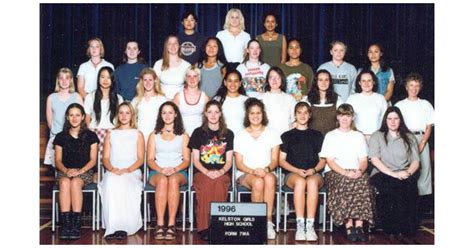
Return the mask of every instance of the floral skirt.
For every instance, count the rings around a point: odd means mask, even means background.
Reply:
[[[374,210],[374,193],[369,183],[369,177],[366,172],[359,179],[354,179],[341,175],[333,171],[331,171],[326,174],[325,178],[328,188],[328,208],[335,224],[340,225],[344,224],[346,219],[359,219],[367,222],[372,226],[374,222],[373,214]]]
[[[83,181],[85,186],[93,182],[93,173],[94,173],[92,169],[90,170],[89,170],[84,173],[79,175],[79,179],[80,177]],[[66,177],[68,176],[64,173],[58,170],[57,172],[56,179],[59,184],[60,177]]]

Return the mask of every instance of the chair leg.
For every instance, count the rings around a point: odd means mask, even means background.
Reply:
[[[190,191],[189,208],[188,207],[189,213],[190,231],[191,232],[193,232],[194,218],[194,191]]]
[[[143,210],[144,213],[143,220],[144,231],[148,230],[147,229],[147,210],[146,206],[147,200],[147,194],[145,191],[144,193]]]
[[[53,233],[55,231],[56,217],[56,193],[57,192],[53,191],[52,200],[52,229]]]
[[[186,219],[185,221],[186,213],[186,194],[187,196],[186,192],[183,192],[183,196],[182,199],[183,197],[182,210],[182,231],[185,232],[185,225]]]
[[[93,191],[92,194],[93,194],[92,198],[93,198],[92,210],[93,214],[92,219],[92,229],[93,231],[97,230],[96,227],[97,227],[96,224],[97,224],[96,221],[96,191]]]
[[[327,195],[325,192],[323,195],[323,212],[322,210],[323,214],[323,232],[326,232],[326,221],[327,221],[326,217],[327,211],[326,207],[327,201],[326,197]]]
[[[279,228],[281,215],[281,196],[280,192],[277,192],[277,208],[276,215],[277,213],[276,220],[276,232],[279,232]]]
[[[284,193],[284,214],[283,212],[284,218],[284,232],[287,232],[287,208],[286,210],[287,204],[287,198],[288,194],[286,193]]]

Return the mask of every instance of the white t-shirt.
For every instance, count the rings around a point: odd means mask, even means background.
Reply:
[[[167,101],[165,97],[161,95],[152,97],[147,101],[144,96],[138,104],[137,98],[132,99],[132,104],[136,110],[137,118],[137,125],[138,129],[142,132],[145,138],[145,141],[147,141],[149,134],[153,131],[155,127],[159,109],[163,103]]]
[[[424,131],[427,125],[434,124],[434,109],[432,105],[426,100],[422,99],[418,99],[414,101],[409,100],[407,98],[403,100],[396,103],[395,106],[401,110],[406,126],[413,132],[420,131]]]
[[[84,107],[86,114],[90,115],[91,119],[90,123],[89,128],[94,129],[98,128],[101,129],[110,129],[114,128],[114,123],[110,122],[109,99],[102,99],[101,102],[101,118],[98,124],[95,114],[94,109],[94,107],[95,91],[92,92],[88,94],[87,93],[85,100]],[[123,101],[123,97],[119,95],[117,95],[118,99],[118,104],[121,104]]]
[[[221,42],[224,48],[225,56],[228,62],[236,62],[241,63],[244,58],[245,49],[247,46],[247,44],[251,39],[250,35],[244,31],[241,31],[236,37],[226,29],[218,32],[216,36]]]
[[[375,92],[369,95],[365,95],[361,93],[357,93],[349,96],[346,103],[350,104],[354,109],[355,113],[355,117],[354,122],[357,129],[366,135],[370,135],[379,129],[383,120],[383,116],[387,108],[387,103],[384,96]]]
[[[155,63],[153,68],[159,77],[160,83],[161,88],[167,99],[172,100],[179,91],[183,89],[184,84],[185,80],[186,70],[191,66],[188,62],[181,58],[181,62],[178,67],[170,68],[170,67],[164,71],[160,70],[163,62],[162,58]]]
[[[269,165],[271,161],[271,149],[278,145],[282,143],[281,139],[277,132],[265,126],[265,129],[257,139],[254,139],[245,129],[240,132],[235,136],[234,141],[234,151],[240,153],[243,157],[243,163],[248,167],[252,169],[263,168]],[[237,173],[237,177],[239,177],[245,173],[238,170]]]
[[[236,69],[241,73],[242,77],[242,84],[246,92],[249,97],[254,97],[258,98],[264,93],[264,89],[266,78],[267,73],[271,67],[265,63],[262,64],[258,63],[253,63],[247,60],[247,62],[240,64]]]
[[[244,104],[248,97],[243,95],[239,95],[238,97],[232,97],[226,96],[225,100],[222,105],[223,113],[228,129],[232,130],[235,135],[244,129],[243,123],[245,116],[245,108]]]
[[[77,76],[83,76],[84,82],[84,88],[86,92],[88,94],[97,89],[97,83],[98,73],[101,68],[106,66],[110,67],[114,70],[114,65],[108,62],[104,59],[102,59],[100,63],[95,67],[91,60],[89,60],[81,64],[78,71]]]
[[[278,132],[279,136],[292,128],[292,123],[295,119],[294,114],[294,108],[297,102],[292,95],[285,93],[274,93],[266,92],[260,97],[265,106],[265,108],[269,122],[268,127]]]
[[[337,165],[344,169],[359,169],[359,159],[367,157],[367,144],[363,134],[357,131],[353,131],[345,132],[341,131],[337,128],[327,133],[324,139],[321,151],[319,154],[320,157],[327,158],[334,158]],[[325,171],[330,170],[329,166],[326,166]]]

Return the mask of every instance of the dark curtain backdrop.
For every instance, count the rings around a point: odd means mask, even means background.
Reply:
[[[142,53],[149,65],[153,66],[154,62],[161,58],[164,39],[170,33],[182,32],[180,16],[187,10],[194,10],[198,17],[198,31],[206,35],[213,36],[222,28],[227,10],[231,8],[240,8],[245,18],[245,30],[253,37],[263,32],[263,17],[266,12],[271,11],[277,14],[279,21],[278,31],[290,38],[295,37],[302,41],[302,60],[316,69],[322,63],[330,60],[329,43],[335,39],[340,39],[349,45],[345,60],[359,67],[365,64],[368,44],[375,41],[381,43],[385,48],[384,59],[394,70],[397,83],[394,101],[404,97],[403,79],[409,72],[416,71],[424,77],[424,87],[420,96],[434,104],[434,4],[40,4],[40,112],[41,120],[45,120],[45,101],[47,96],[54,91],[55,73],[62,67],[69,67],[76,74],[80,64],[88,60],[86,55],[87,41],[93,37],[100,37],[105,45],[105,59],[117,66],[122,63],[122,57],[126,41],[130,38],[138,39]]]

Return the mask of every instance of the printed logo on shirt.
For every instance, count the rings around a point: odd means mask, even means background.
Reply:
[[[213,138],[209,140],[208,144],[200,146],[200,157],[203,162],[209,165],[224,165],[225,163],[224,159],[226,148],[227,142],[222,141],[216,136],[213,137]]]
[[[265,78],[263,77],[247,77],[243,79],[243,85],[246,92],[258,92],[263,93],[264,91],[265,82]]]
[[[332,75],[333,81],[332,79],[333,84],[345,84],[345,85],[349,84],[349,82],[348,75],[344,75],[346,74],[342,75]]]
[[[187,41],[181,44],[181,51],[184,56],[189,56],[193,54],[196,50],[196,46],[191,42]]]
[[[287,86],[286,93],[293,94],[301,94],[301,90],[299,89],[298,88],[298,79],[302,77],[302,74],[298,73],[293,73],[288,76],[287,77]]]

